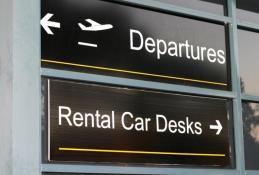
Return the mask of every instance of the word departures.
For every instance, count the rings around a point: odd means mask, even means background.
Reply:
[[[167,53],[170,57],[174,57],[185,58],[188,60],[205,61],[209,61],[207,62],[212,63],[225,64],[226,62],[225,52],[222,50],[216,50],[212,48],[207,48],[203,46],[195,46],[191,44],[188,40],[182,43],[178,43],[174,41],[169,41],[168,44],[165,40],[161,39],[154,39],[150,37],[146,38],[144,38],[142,33],[138,30],[130,29],[130,49],[138,51],[143,49],[144,50],[149,53],[155,53],[158,60],[159,59],[160,59],[162,55],[166,55]],[[137,40],[138,41],[137,45],[135,42],[133,42]]]
[[[142,164],[175,165],[174,164],[226,167],[231,166],[231,130],[229,126],[232,111],[228,108],[229,104],[228,100],[166,93],[106,86],[50,79],[44,79],[43,85],[47,90],[44,94],[46,107],[45,112],[48,123],[49,132],[48,133],[48,153],[49,161],[71,161],[107,163],[105,162],[119,163]]]

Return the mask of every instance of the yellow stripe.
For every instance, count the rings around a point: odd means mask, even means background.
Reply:
[[[201,80],[193,79],[178,77],[162,75],[148,73],[140,72],[125,70],[111,68],[95,66],[87,65],[78,64],[65,62],[56,61],[50,60],[42,59],[42,62],[58,64],[73,66],[78,67],[88,68],[102,70],[118,72],[129,73],[131,74],[142,75],[154,77],[165,78],[169,79],[173,79],[185,81],[201,83],[208,84],[218,85],[223,86],[227,86],[227,84],[226,83],[214,82]]]
[[[215,157],[224,157],[227,155],[223,154],[215,154],[197,153],[187,153],[169,152],[162,152],[144,151],[137,151],[123,150],[119,150],[101,149],[91,149],[75,148],[71,148],[59,147],[59,151],[68,151],[85,152],[95,152],[112,153],[119,153],[136,154],[142,154],[159,155],[170,155],[187,156],[198,156]]]

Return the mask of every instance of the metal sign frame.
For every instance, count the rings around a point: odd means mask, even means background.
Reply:
[[[236,17],[236,0],[227,0],[228,4],[228,16],[221,16],[199,11],[158,2],[154,0],[116,0],[125,3],[134,4],[135,6],[146,7],[170,13],[175,13],[179,14],[216,22],[229,24],[229,30],[228,34],[230,47],[231,63],[232,91],[230,92],[207,89],[160,83],[149,82],[137,80],[128,80],[128,79],[112,77],[96,75],[79,73],[41,68],[41,76],[78,80],[90,82],[105,83],[116,85],[120,85],[132,87],[156,89],[174,92],[188,93],[192,94],[228,98],[233,100],[234,123],[236,158],[236,168],[232,170],[206,169],[196,169],[174,168],[165,168],[137,167],[111,166],[79,165],[57,164],[49,164],[45,163],[41,164],[41,172],[87,173],[101,173],[122,174],[126,172],[133,174],[174,174],[179,175],[183,174],[190,175],[212,175],[216,174],[237,175],[246,174],[251,175],[258,174],[258,171],[246,171],[244,165],[244,152],[242,116],[242,100],[245,100],[259,102],[259,97],[242,94],[241,91],[239,76],[238,49],[238,42],[237,31],[238,27],[241,27],[254,30],[259,31],[259,25],[246,22],[239,22]],[[33,14],[39,17],[40,5],[40,0],[37,0],[36,3],[32,3],[33,7],[38,10],[33,10]],[[23,17],[27,17],[25,11],[18,13]],[[33,23],[38,24],[39,19],[35,18]],[[38,64],[38,58],[33,58],[36,65]],[[38,26],[36,31],[40,36],[40,29]],[[40,101],[40,97],[34,99]],[[32,53],[37,54],[37,50]],[[37,42],[40,43],[40,38]],[[36,142],[34,145],[38,145]]]

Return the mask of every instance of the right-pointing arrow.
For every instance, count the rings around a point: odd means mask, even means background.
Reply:
[[[221,132],[223,127],[222,126],[219,120],[216,120],[217,125],[210,125],[210,129],[217,130],[216,135],[219,135]]]

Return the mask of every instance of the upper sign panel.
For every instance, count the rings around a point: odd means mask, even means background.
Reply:
[[[228,64],[229,60],[226,48],[225,29],[223,25],[214,24],[182,17],[152,11],[105,1],[93,0],[89,1],[81,0],[44,0],[42,3],[42,18],[41,22],[42,28],[42,66],[60,69],[79,71],[90,73],[161,82],[189,85],[201,87],[206,87],[225,90],[229,90],[228,69]]]

